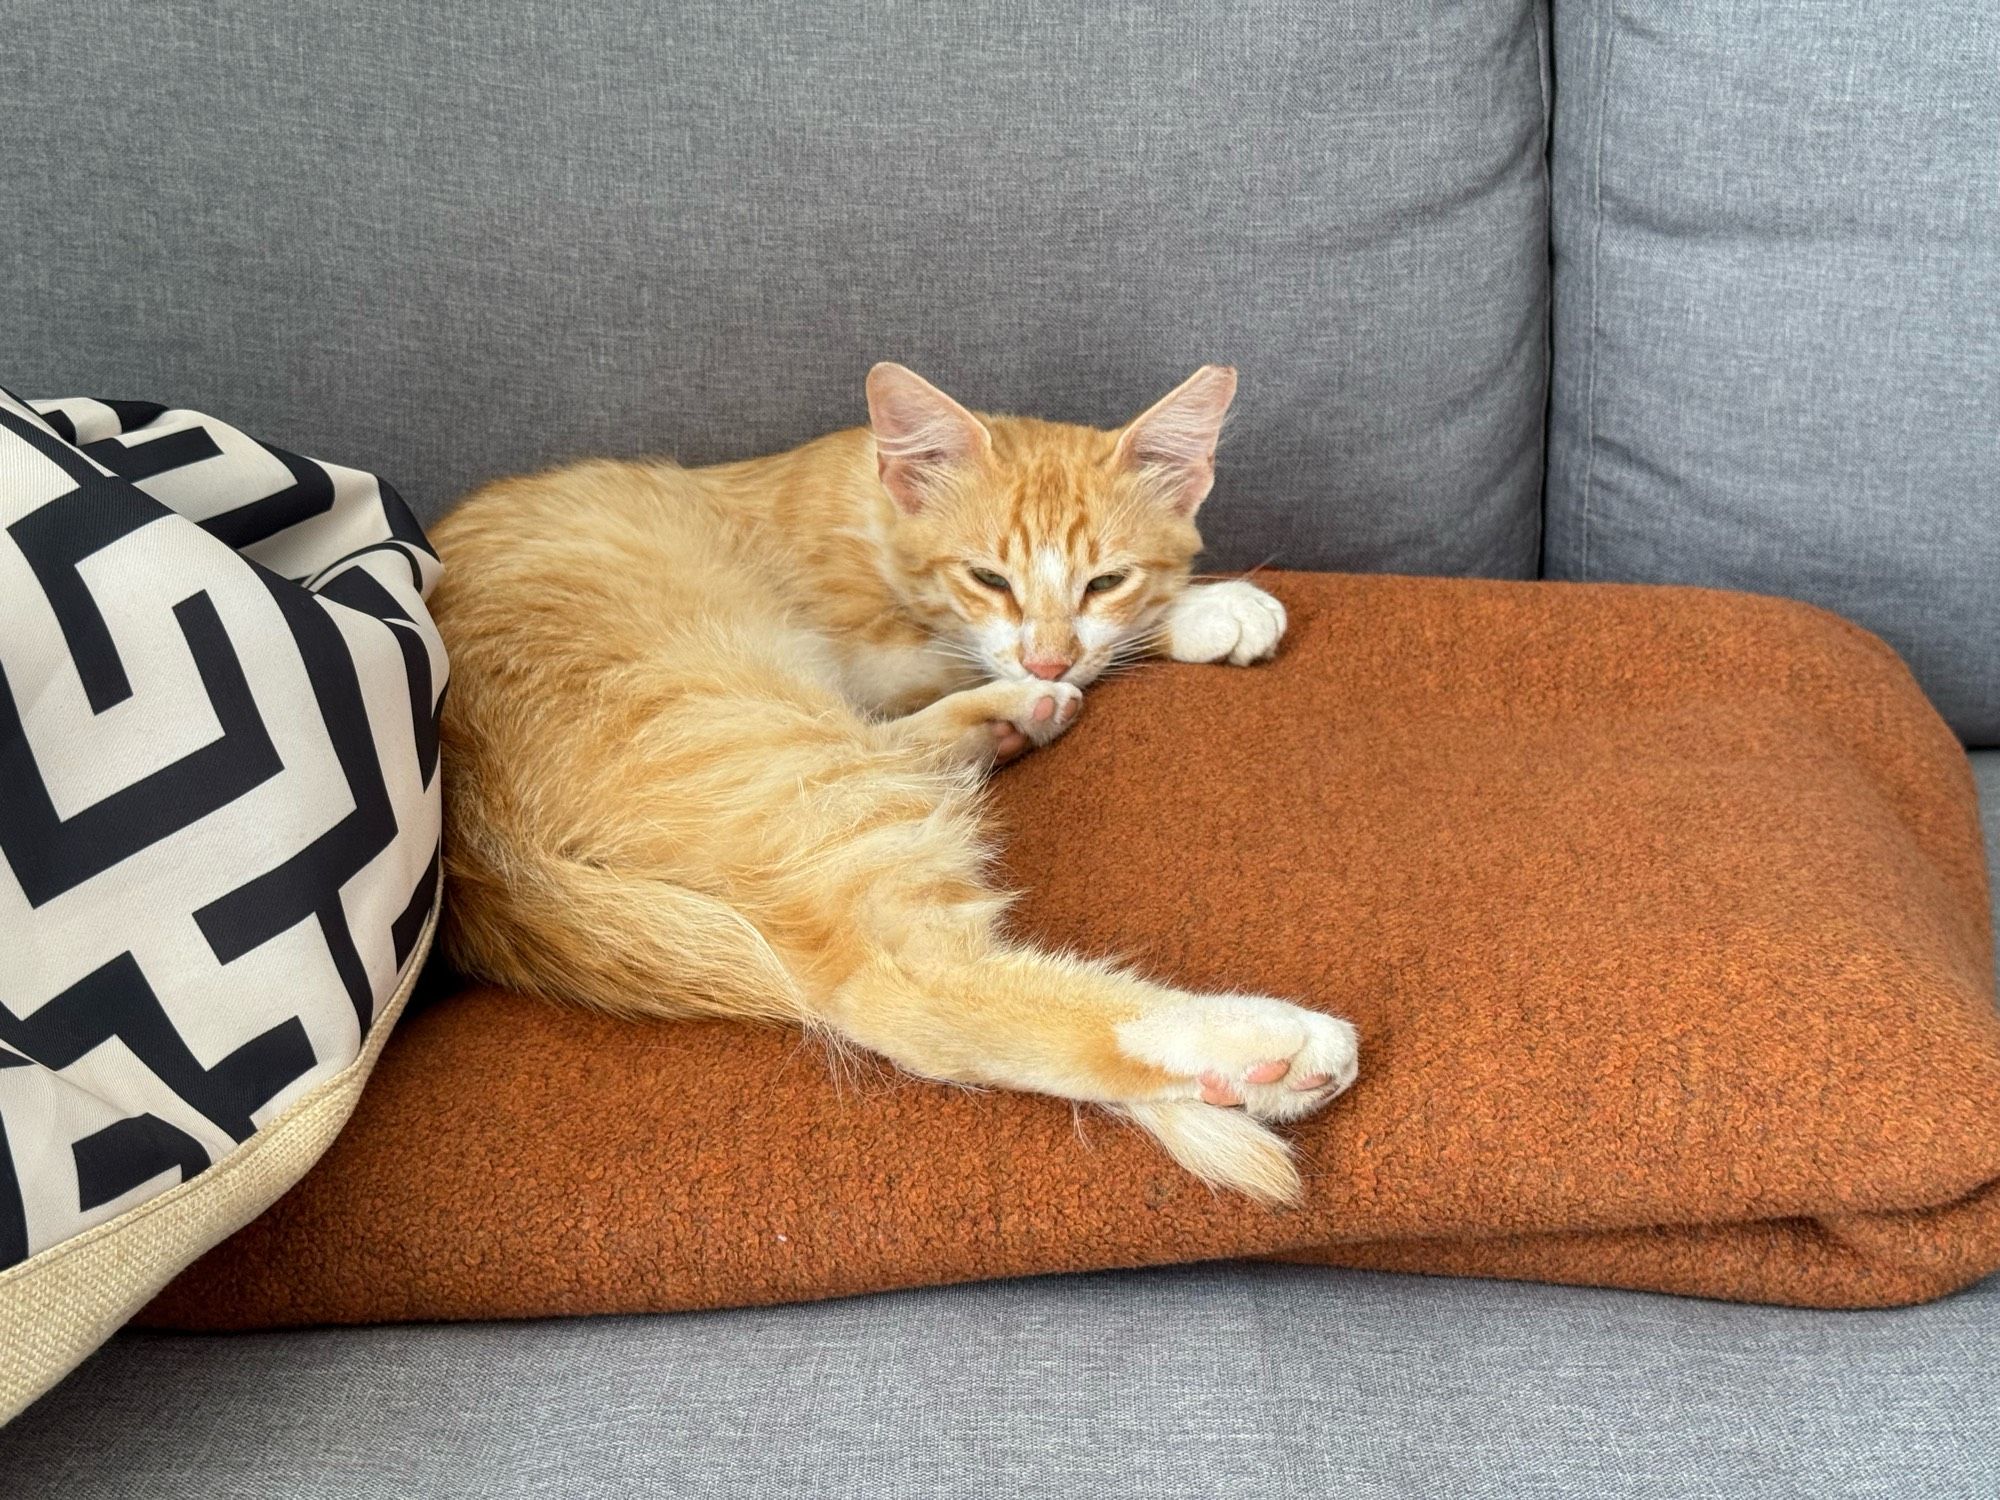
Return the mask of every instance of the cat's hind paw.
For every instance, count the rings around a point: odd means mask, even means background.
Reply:
[[[1314,1112],[1352,1084],[1358,1072],[1358,1037],[1354,1027],[1344,1020],[1263,995],[1187,995],[1118,1026],[1119,1045],[1128,1055],[1185,1079],[1181,1094],[1214,1106],[1240,1106],[1259,1119],[1284,1122]]]
[[[1318,1110],[1350,1086],[1358,1074],[1358,1037],[1351,1023],[1269,997],[1241,995],[1187,995],[1117,1027],[1121,1051],[1175,1078],[1160,1098],[1127,1107],[1132,1117],[1157,1137],[1176,1160],[1205,1180],[1267,1202],[1291,1201],[1300,1186],[1287,1145],[1258,1122],[1287,1122]]]
[[[1289,1147],[1261,1123],[1300,1119],[1340,1096],[1360,1071],[1360,1042],[1349,1022],[1260,994],[1189,994],[1118,1026],[1118,1045],[1124,1054],[1175,1078],[1158,1099],[1126,1107],[1134,1120],[1152,1132],[1173,1158],[1205,1181],[1268,1202],[1289,1202],[1298,1195],[1298,1176]]]

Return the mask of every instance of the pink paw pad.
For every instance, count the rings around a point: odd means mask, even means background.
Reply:
[[[1281,1079],[1290,1071],[1290,1061],[1283,1059],[1276,1059],[1257,1064],[1247,1070],[1244,1076],[1246,1082],[1253,1084],[1266,1084],[1273,1083]]]
[[[1240,1104],[1242,1100],[1234,1085],[1217,1072],[1208,1072],[1200,1075],[1201,1097],[1203,1101],[1212,1105],[1229,1106]]]
[[[1326,1086],[1331,1080],[1330,1075],[1322,1073],[1305,1075],[1293,1081],[1291,1087],[1294,1092],[1309,1092]]]

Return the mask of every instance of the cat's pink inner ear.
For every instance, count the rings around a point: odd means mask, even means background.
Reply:
[[[883,361],[871,368],[865,384],[881,482],[898,506],[907,514],[916,514],[926,504],[941,473],[982,453],[991,444],[991,434],[978,417],[940,390],[902,365]]]
[[[1230,366],[1206,365],[1125,427],[1114,451],[1114,464],[1134,469],[1154,471],[1162,481],[1162,496],[1179,515],[1191,516],[1213,488],[1215,454],[1220,432],[1237,388],[1237,372]]]

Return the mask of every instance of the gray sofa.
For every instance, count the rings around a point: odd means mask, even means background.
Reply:
[[[767,450],[860,418],[860,375],[875,358],[903,359],[975,405],[1108,423],[1210,358],[1240,365],[1246,384],[1206,523],[1217,564],[1703,582],[1817,599],[1886,636],[1969,746],[2000,746],[2000,30],[1988,0],[1679,0],[1144,4],[1131,0],[919,6],[513,1],[492,8],[5,1],[0,71],[0,379],[23,394],[141,396],[195,405],[297,449],[384,472],[431,518],[476,479],[587,452],[667,451],[691,462]],[[12,1496],[994,1495],[1989,1496],[2000,1492],[2000,1281],[1917,1310],[1823,1314],[1569,1289],[1246,1265],[983,1285],[705,1316],[203,1337],[123,1334],[0,1436],[0,1488]],[[1990,848],[2000,860],[2000,748],[1972,749]]]

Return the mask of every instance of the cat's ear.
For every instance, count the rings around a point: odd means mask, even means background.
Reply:
[[[1215,453],[1220,431],[1237,388],[1237,372],[1230,366],[1206,365],[1126,426],[1119,435],[1113,463],[1124,468],[1155,470],[1164,482],[1163,495],[1178,515],[1191,517],[1213,487]]]
[[[923,508],[939,472],[984,453],[991,445],[991,433],[973,413],[910,370],[896,363],[876,363],[866,378],[866,391],[881,483],[901,510],[913,516]]]

